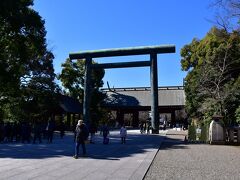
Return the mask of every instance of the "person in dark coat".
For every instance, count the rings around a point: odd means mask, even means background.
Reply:
[[[55,127],[55,124],[53,120],[49,120],[46,128],[47,135],[48,143],[52,143],[53,135]]]
[[[109,140],[107,136],[108,136],[109,132],[109,129],[107,125],[105,123],[102,127],[103,143],[104,144],[108,144],[108,140]]]
[[[4,127],[5,136],[5,140],[6,142],[10,142],[11,140],[11,136],[12,128],[10,122],[7,122]]]
[[[63,121],[60,122],[60,128],[59,126],[60,130],[60,138],[63,139],[63,137],[65,134],[65,125]]]
[[[90,136],[91,134],[90,139],[90,143],[94,144],[95,142],[94,143],[95,137],[95,133],[97,132],[97,128],[95,124],[96,123],[91,123],[89,128]]]
[[[143,120],[140,124],[140,133],[143,134],[144,132],[144,124]]]
[[[152,119],[148,118],[146,123],[147,127],[147,134],[151,133],[150,132],[151,126],[151,120]]]
[[[4,141],[4,124],[1,120],[0,123],[0,143]]]
[[[79,148],[80,144],[82,145],[83,155],[84,157],[86,154],[85,140],[88,138],[87,126],[83,123],[83,120],[78,120],[78,123],[75,130],[75,153],[74,157],[76,160],[79,156]]]
[[[42,144],[41,135],[42,131],[40,122],[38,121],[36,122],[35,123],[33,129],[34,136],[33,141],[34,145],[36,143],[36,139],[38,139],[40,144],[41,142]]]
[[[23,122],[21,128],[22,143],[25,143],[26,140],[28,144],[29,142],[30,144],[31,132],[31,128],[28,122]]]

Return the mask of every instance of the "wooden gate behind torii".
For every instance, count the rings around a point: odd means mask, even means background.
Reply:
[[[101,68],[105,69],[110,68],[118,68],[137,67],[150,66],[150,70],[151,92],[151,111],[152,119],[151,117],[152,133],[157,135],[159,132],[159,125],[158,102],[158,85],[157,62],[157,54],[170,53],[175,53],[175,45],[162,45],[160,46],[149,46],[129,48],[107,49],[91,51],[87,51],[76,53],[70,53],[69,56],[71,60],[76,59],[85,59],[85,80],[84,89],[83,112],[83,120],[88,124],[90,120],[90,95],[91,89],[90,85],[91,79],[91,70],[95,68]],[[92,64],[92,59],[95,58],[111,57],[118,56],[146,55],[147,55],[150,54],[150,60],[148,61],[121,62],[117,63]]]

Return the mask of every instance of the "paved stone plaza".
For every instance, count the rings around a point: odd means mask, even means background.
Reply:
[[[138,180],[143,178],[153,159],[156,154],[164,136],[164,133],[159,135],[151,135],[141,134],[136,130],[129,130],[128,133],[127,143],[124,145],[120,143],[119,131],[110,131],[110,144],[106,145],[102,145],[102,137],[98,135],[96,139],[97,140],[96,144],[87,144],[87,151],[88,157],[76,159],[73,158],[74,150],[73,136],[71,133],[66,135],[63,140],[59,138],[58,133],[55,137],[52,144],[47,144],[44,140],[42,144],[24,144],[18,143],[0,144],[0,179],[12,179],[16,180],[37,179],[45,180],[50,179],[90,179],[94,180],[109,179],[120,179],[124,180],[129,179],[134,179]]]
[[[163,131],[158,135],[151,135],[141,134],[136,130],[128,130],[127,145],[120,144],[119,131],[111,131],[110,140],[110,144],[106,145],[102,145],[102,137],[97,135],[96,144],[88,144],[87,149],[88,157],[82,157],[75,159],[72,157],[74,153],[73,135],[69,132],[62,141],[56,133],[53,144],[41,143],[43,144],[18,144],[14,143],[4,144],[0,144],[0,179],[14,180],[39,179],[43,180],[52,179],[75,179],[79,180],[86,179],[94,180],[113,179],[125,180],[129,179],[144,180],[172,179],[197,180],[210,180],[214,179],[219,180],[225,179],[232,180],[240,180],[240,146],[221,146],[202,144],[185,144],[184,139],[186,132],[174,130]]]

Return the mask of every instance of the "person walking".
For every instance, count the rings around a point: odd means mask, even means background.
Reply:
[[[74,157],[76,160],[79,156],[79,148],[80,144],[81,144],[83,152],[83,156],[86,156],[86,152],[85,141],[88,137],[88,131],[87,127],[83,122],[83,120],[78,120],[78,122],[76,126],[75,133],[75,153]]]
[[[143,134],[144,132],[144,122],[142,120],[140,123],[140,133]]]
[[[125,126],[126,125],[123,125],[120,130],[121,144],[125,144],[126,142],[127,130]]]
[[[4,134],[5,136],[4,132],[5,128],[4,130],[4,122],[0,120],[0,143],[3,142],[4,142]]]
[[[108,144],[109,142],[109,138],[107,137],[109,133],[108,125],[107,127],[106,123],[104,123],[104,125],[102,127],[103,143],[104,144]]]
[[[151,119],[147,119],[147,134],[150,134],[151,124]]]

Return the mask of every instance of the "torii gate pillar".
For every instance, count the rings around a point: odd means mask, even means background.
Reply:
[[[150,69],[151,87],[151,100],[152,98],[151,105],[151,116],[152,133],[154,134],[158,134],[159,132],[159,121],[158,104],[158,82],[157,65],[157,54],[155,53],[151,53],[150,56],[150,62],[151,64]]]
[[[92,58],[88,57],[86,57],[85,66],[85,76],[84,89],[83,106],[83,116],[84,122],[88,125],[89,125],[90,119],[90,107],[89,109],[90,105],[91,93],[92,92],[91,87],[91,72]]]

